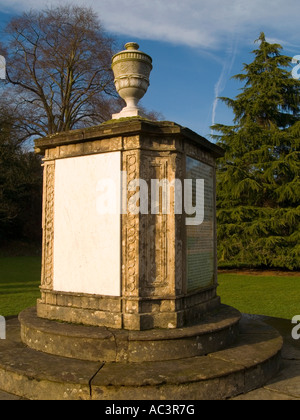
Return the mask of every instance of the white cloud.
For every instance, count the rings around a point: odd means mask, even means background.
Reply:
[[[217,118],[219,97],[224,90],[230,77],[237,51],[237,45],[240,49],[244,46],[252,48],[254,40],[259,37],[260,32],[264,31],[269,42],[278,42],[293,56],[300,53],[298,37],[298,15],[300,11],[299,0],[162,0],[28,0],[0,0],[0,9],[4,12],[21,12],[31,9],[41,9],[52,5],[73,4],[91,7],[98,13],[99,17],[105,28],[113,33],[125,36],[128,40],[147,39],[170,42],[176,45],[183,45],[197,48],[221,64],[220,74],[214,85],[214,97],[211,108],[211,121],[213,125]]]
[[[258,36],[260,31],[265,31],[270,37],[283,39],[287,42],[296,42],[297,38],[299,2],[298,0],[202,0],[112,0],[73,0],[71,4],[77,4],[90,6],[99,13],[100,18],[106,28],[112,32],[134,37],[159,40],[163,40],[174,43],[204,48],[220,48],[231,40],[233,33],[249,40],[249,36],[253,41],[253,31]],[[16,10],[20,11],[35,8],[39,9],[52,4],[63,4],[57,0],[29,0],[25,2],[20,0],[0,0],[1,10]]]

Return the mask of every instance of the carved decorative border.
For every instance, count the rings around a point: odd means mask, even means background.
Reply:
[[[122,266],[123,276],[123,293],[127,296],[138,296],[139,292],[139,267],[138,263],[139,259],[139,215],[136,215],[129,212],[128,204],[131,198],[136,192],[128,191],[128,186],[131,181],[139,178],[139,156],[138,152],[132,152],[123,154],[123,169],[127,174],[127,179],[126,183],[123,187],[127,188],[126,212],[123,216],[123,229],[122,227],[123,235],[123,254],[122,256],[123,260]]]
[[[168,261],[168,249],[167,226],[167,221],[168,215],[160,213],[156,215],[147,215],[145,222],[145,230],[144,235],[145,239],[146,255],[145,261],[146,267],[146,281],[144,286],[157,289],[168,285],[168,270],[169,266]],[[169,159],[152,154],[154,155],[144,155],[143,160],[144,174],[150,190],[152,179],[158,179],[159,181],[163,179],[168,179],[168,167]]]
[[[151,180],[156,179],[160,181],[164,179],[170,182],[175,178],[176,172],[176,154],[170,154],[146,151],[143,151],[141,155],[142,164],[141,167],[141,178],[148,182],[149,214],[141,216],[140,230],[140,251],[141,259],[140,276],[142,280],[142,293],[143,297],[166,296],[175,296],[175,280],[176,276],[175,261],[176,250],[175,252],[176,236],[175,230],[176,222],[176,215],[174,215],[174,202],[173,191],[170,191],[170,196],[166,194],[165,198],[170,201],[170,214],[164,214],[161,206],[164,192],[161,188],[160,193],[160,209],[158,214],[151,214],[151,201],[152,189]]]
[[[43,220],[43,252],[42,271],[42,275],[41,284],[44,289],[53,289],[53,272],[54,260],[53,262],[54,254],[54,205],[55,183],[55,162],[47,162],[44,166],[44,197]]]
[[[174,249],[175,257],[175,293],[183,294],[185,290],[184,286],[185,277],[184,263],[185,265],[184,256],[184,246],[185,248],[184,237],[185,231],[184,218],[182,214],[175,214],[175,251]],[[184,178],[184,170],[183,165],[184,161],[182,155],[178,154],[172,156],[175,161],[173,164],[174,177],[181,180],[183,186]]]

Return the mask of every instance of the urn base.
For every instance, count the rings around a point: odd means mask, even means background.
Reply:
[[[139,116],[145,118],[146,116],[140,108],[136,107],[130,107],[126,106],[128,107],[124,107],[120,113],[117,113],[112,115],[112,119],[117,119],[131,117]]]

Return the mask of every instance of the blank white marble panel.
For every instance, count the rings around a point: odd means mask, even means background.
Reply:
[[[121,296],[121,228],[120,205],[121,171],[121,156],[120,152],[102,154],[56,160],[55,179],[54,256],[54,290],[59,291],[114,296]],[[105,185],[109,185],[109,190],[105,191]],[[111,210],[105,213],[105,207]],[[108,192],[113,200],[109,200]]]

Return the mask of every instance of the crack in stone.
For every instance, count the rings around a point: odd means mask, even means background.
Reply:
[[[109,329],[107,330],[111,333],[114,338],[115,350],[116,354],[115,361],[118,362],[126,362],[128,361],[127,352],[128,354],[129,340],[129,335],[128,331],[124,330],[117,331],[115,330]]]
[[[90,396],[92,399],[92,382],[94,379],[103,368],[105,366],[106,362],[104,361],[94,374],[89,381],[89,384]]]

